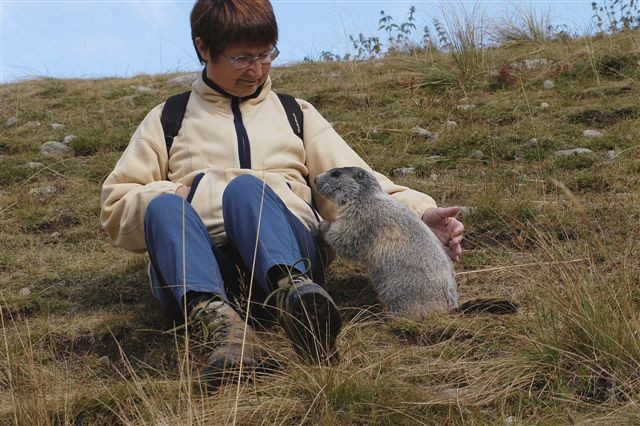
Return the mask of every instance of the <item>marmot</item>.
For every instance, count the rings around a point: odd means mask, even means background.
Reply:
[[[317,234],[342,257],[361,262],[367,266],[371,275],[374,288],[381,300],[392,313],[411,319],[422,319],[434,312],[452,311],[458,307],[458,300],[454,269],[452,263],[435,234],[414,213],[385,193],[372,174],[359,167],[345,167],[330,170],[318,176],[315,181],[317,192],[336,203],[338,208],[337,219],[333,222],[322,221],[319,225]]]

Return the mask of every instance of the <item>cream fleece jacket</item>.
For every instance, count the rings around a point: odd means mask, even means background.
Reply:
[[[317,194],[313,185],[315,177],[334,167],[357,166],[372,170],[346,143],[309,102],[297,99],[304,114],[304,143],[293,133],[279,98],[271,89],[271,82],[269,78],[257,96],[242,101],[224,95],[201,76],[194,83],[180,131],[175,138],[168,157],[160,120],[163,104],[158,105],[149,112],[132,136],[128,146],[103,185],[101,201],[101,224],[115,245],[133,251],[146,251],[143,226],[146,207],[153,198],[164,193],[173,193],[182,185],[191,186],[197,174],[204,173],[194,190],[192,202],[215,244],[224,244],[226,240],[222,216],[222,195],[227,183],[240,174],[251,174],[266,182],[301,221],[309,226],[317,223],[311,204],[313,194],[320,216],[326,220],[334,220],[336,210],[334,204]],[[437,206],[432,198],[419,192],[395,184],[383,175],[374,172],[383,189],[420,216],[428,208]],[[306,184],[305,175],[311,184],[311,188]],[[242,128],[247,134],[242,138]]]

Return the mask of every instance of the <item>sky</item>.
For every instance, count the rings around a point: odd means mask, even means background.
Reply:
[[[189,14],[194,0],[0,0],[0,84],[36,77],[72,78],[128,77],[141,74],[195,71],[201,69],[190,38]],[[591,23],[591,0],[556,1],[546,0],[512,1],[508,0],[364,1],[342,1],[272,0],[280,32],[278,46],[281,54],[274,65],[302,61],[305,57],[316,59],[324,52],[330,52],[341,56],[353,50],[349,42],[349,35],[377,36],[384,40],[385,34],[377,29],[381,9],[398,23],[404,22],[411,5],[416,7],[415,19],[419,30],[439,14],[442,7],[480,8],[489,19],[495,19],[519,9],[548,13],[554,25],[565,25],[580,32],[588,31]]]

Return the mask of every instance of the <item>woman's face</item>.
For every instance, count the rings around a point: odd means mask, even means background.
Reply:
[[[232,58],[242,56],[258,57],[270,51],[273,45],[257,46],[233,45],[227,48],[219,55],[214,60],[210,55],[207,49],[206,50],[199,36],[196,40],[196,45],[203,59],[205,59],[207,66],[207,77],[228,93],[234,96],[241,97],[251,96],[266,80],[271,67],[271,63],[265,64],[261,64],[259,60],[252,61],[246,68],[238,69],[232,62]]]

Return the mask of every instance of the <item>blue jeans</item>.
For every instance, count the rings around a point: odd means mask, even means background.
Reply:
[[[273,289],[268,276],[276,268],[293,268],[303,273],[309,267],[308,275],[314,282],[324,286],[324,255],[310,232],[295,215],[291,213],[274,191],[260,180],[250,175],[242,175],[233,179],[227,186],[223,194],[222,205],[225,228],[229,243],[224,246],[214,246],[202,221],[195,210],[188,202],[173,194],[165,194],[157,197],[150,202],[146,210],[144,226],[146,243],[151,262],[150,275],[154,297],[175,317],[183,317],[184,297],[189,292],[210,293],[231,302],[237,297],[246,297],[253,271],[252,302],[262,303]]]

